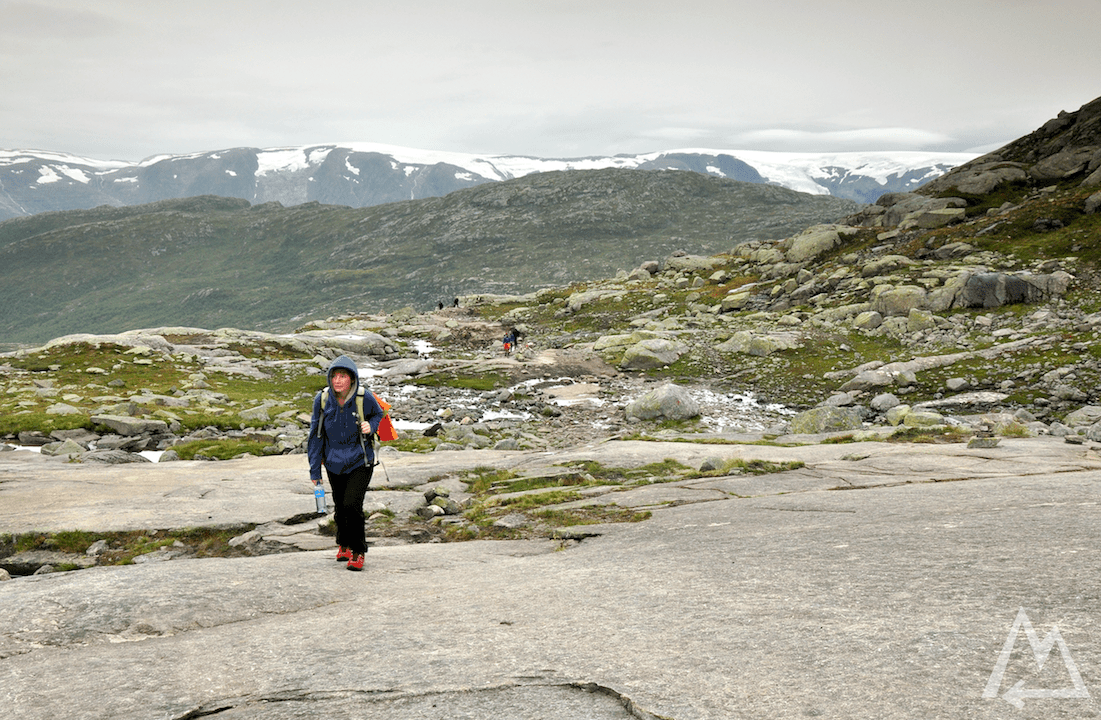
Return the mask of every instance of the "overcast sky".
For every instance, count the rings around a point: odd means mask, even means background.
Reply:
[[[818,152],[853,150],[987,151],[1034,130],[1062,110],[1073,111],[1101,94],[1101,0],[563,0],[186,0],[0,0],[0,148],[63,151],[98,159],[139,160],[154,154],[344,142],[372,142],[454,152],[572,157],[693,147]]]

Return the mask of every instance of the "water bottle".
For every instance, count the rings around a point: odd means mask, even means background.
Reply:
[[[316,510],[318,514],[326,514],[327,510],[326,505],[325,489],[323,483],[318,482],[315,486],[315,493],[314,491],[316,506]]]

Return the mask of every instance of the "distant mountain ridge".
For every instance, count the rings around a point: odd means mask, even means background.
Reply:
[[[485,183],[438,197],[359,208],[313,202],[289,206],[213,196],[165,200],[131,207],[106,207],[39,214],[0,222],[0,342],[39,342],[72,332],[107,332],[168,325],[292,329],[300,319],[364,310],[393,311],[407,304],[423,309],[468,293],[521,293],[625,272],[680,251],[694,254],[724,252],[743,242],[785,238],[813,224],[833,221],[857,211],[860,204],[827,195],[807,195],[776,186],[732,181],[694,172],[606,169],[534,173],[511,180]]]
[[[0,150],[0,220],[53,211],[87,209],[103,205],[130,206],[170,199],[210,195],[243,199],[255,204],[276,201],[287,207],[313,201],[359,208],[414,199],[440,197],[465,188],[549,171],[610,169],[681,170],[752,183],[776,185],[801,192],[871,203],[884,193],[910,191],[977,157],[966,153],[887,152],[832,153],[795,153],[702,149],[681,149],[638,154],[560,159],[507,155],[484,155],[422,150],[370,143],[345,143],[276,148],[237,148],[183,155],[157,155],[139,162],[103,161],[55,152],[31,150]]]

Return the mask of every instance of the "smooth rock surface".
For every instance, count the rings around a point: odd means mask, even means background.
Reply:
[[[426,717],[639,718],[995,718],[1084,717],[1098,715],[1101,620],[1099,602],[1101,463],[1094,445],[1070,445],[1057,438],[1004,439],[996,449],[968,450],[965,445],[907,445],[875,442],[795,446],[795,435],[769,445],[607,442],[555,454],[470,451],[389,460],[391,478],[486,464],[530,469],[581,457],[625,466],[674,457],[687,464],[718,456],[806,463],[800,470],[774,475],[697,479],[663,491],[667,497],[698,492],[698,501],[659,508],[646,522],[609,526],[560,552],[558,541],[490,541],[372,548],[363,573],[348,573],[329,550],[233,559],[179,560],[15,578],[0,585],[0,618],[0,716],[29,720],[65,718],[421,718]],[[72,528],[74,518],[111,525],[139,521],[132,495],[141,479],[154,525],[179,517],[196,526],[223,515],[274,518],[313,501],[292,487],[307,484],[303,458],[291,456],[227,462],[92,468],[56,498],[41,492],[39,529]],[[49,462],[13,465],[6,453],[0,471],[5,494],[0,529],[31,523],[22,482],[64,481]],[[1055,643],[1040,671],[1022,629],[990,697],[983,697],[1022,607],[1041,641],[1057,625],[1066,653]],[[1071,657],[1089,697],[1005,696],[1015,686],[1031,691],[1075,689],[1064,658]]]

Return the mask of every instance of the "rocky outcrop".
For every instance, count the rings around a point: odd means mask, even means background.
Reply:
[[[871,309],[883,317],[908,316],[915,310],[927,310],[942,312],[956,308],[997,308],[1008,305],[1036,303],[1060,297],[1066,293],[1073,279],[1067,272],[1049,274],[978,272],[963,271],[932,291],[916,285],[877,285],[872,291],[870,301]]]
[[[1101,97],[1072,112],[1062,112],[1036,131],[997,150],[956,168],[919,189],[922,195],[931,196],[953,191],[973,195],[985,195],[1006,182],[1026,182],[1032,184],[1046,184],[1080,177],[1083,184],[1088,185],[1101,181],[1098,173],[1101,168]]]
[[[994,308],[1006,305],[1038,302],[1063,295],[1069,287],[1072,277],[1067,273],[1062,272],[1054,274],[1037,275],[1023,274],[989,273],[967,274],[958,292],[945,309],[954,307],[973,308]]]
[[[900,230],[921,229],[933,229],[962,221],[965,216],[966,200],[959,198],[932,198],[916,193],[889,193],[882,196],[873,204],[845,220],[852,225],[870,227],[896,227]]]

